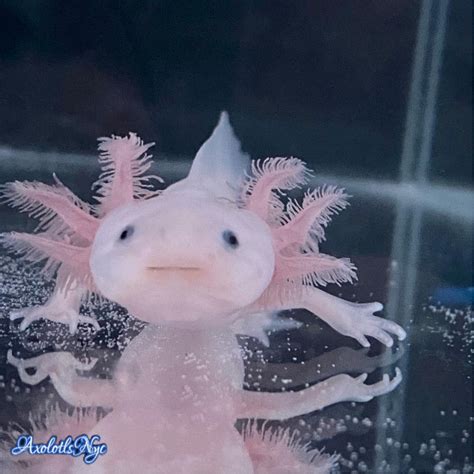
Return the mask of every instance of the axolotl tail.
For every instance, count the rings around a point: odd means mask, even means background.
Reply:
[[[310,449],[308,445],[301,444],[295,434],[290,434],[289,430],[281,428],[275,429],[262,427],[257,429],[255,422],[249,422],[246,426],[243,433],[244,441],[254,467],[254,474],[329,474],[337,465],[338,455],[323,454],[316,449]]]

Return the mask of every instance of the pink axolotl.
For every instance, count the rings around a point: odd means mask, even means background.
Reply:
[[[341,333],[356,338],[364,347],[369,345],[366,336],[374,337],[390,347],[393,333],[403,340],[405,331],[395,323],[371,314],[382,309],[381,303],[357,304],[346,302],[314,287],[332,283],[352,282],[356,271],[348,259],[338,259],[318,252],[331,216],[346,206],[346,194],[333,186],[307,192],[301,204],[293,200],[283,201],[279,193],[305,183],[308,172],[301,160],[277,158],[253,163],[249,177],[243,174],[247,161],[224,113],[213,133],[198,153],[188,176],[151,199],[134,199],[133,190],[125,203],[112,202],[101,219],[76,209],[77,217],[55,209],[45,236],[15,234],[4,239],[31,259],[47,258],[48,269],[59,265],[65,276],[61,287],[68,293],[77,285],[94,290],[125,307],[131,314],[150,324],[125,349],[110,379],[98,379],[78,374],[93,369],[94,362],[82,363],[66,352],[47,353],[24,361],[8,353],[9,362],[17,367],[21,380],[34,385],[49,376],[60,397],[75,407],[106,407],[112,412],[86,430],[99,434],[108,445],[108,453],[89,466],[70,459],[49,459],[45,472],[58,465],[63,472],[96,472],[205,473],[290,473],[329,472],[335,458],[306,449],[287,435],[249,429],[242,437],[234,427],[237,418],[280,420],[299,416],[341,401],[366,401],[391,391],[402,381],[399,369],[391,381],[387,375],[375,385],[365,385],[366,373],[354,378],[342,373],[297,392],[266,393],[243,390],[244,370],[242,355],[232,326],[237,320],[289,308],[307,308]],[[114,175],[115,192],[120,196],[120,189],[134,189],[129,174]],[[80,233],[86,224],[92,228],[93,242]]]

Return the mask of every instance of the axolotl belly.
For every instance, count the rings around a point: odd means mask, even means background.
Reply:
[[[140,472],[173,473],[215,473],[244,474],[253,472],[252,464],[242,438],[233,425],[237,418],[244,373],[241,354],[234,335],[231,330],[180,330],[150,325],[139,336],[134,339],[118,363],[114,376],[116,389],[114,393],[113,412],[98,423],[94,430],[108,446],[108,453],[91,466],[81,466],[76,463],[75,472],[131,472],[137,468]]]

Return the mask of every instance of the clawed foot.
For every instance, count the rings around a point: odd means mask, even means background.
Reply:
[[[363,347],[370,347],[370,344],[366,336],[373,337],[388,347],[393,346],[393,339],[392,335],[396,335],[400,340],[404,340],[406,336],[406,332],[401,326],[394,322],[374,315],[373,313],[379,312],[383,309],[383,305],[378,302],[362,304],[349,303],[347,314],[332,326],[342,334],[355,338]]]
[[[89,324],[93,326],[96,330],[100,330],[100,326],[96,320],[88,316],[81,315],[74,309],[60,307],[55,309],[47,304],[43,306],[39,306],[24,308],[17,310],[11,311],[10,316],[10,320],[13,321],[22,318],[24,319],[20,324],[19,328],[23,331],[33,322],[40,319],[47,319],[51,321],[68,324],[70,333],[73,334],[76,332],[79,323]]]
[[[395,389],[402,381],[402,374],[398,366],[395,370],[395,376],[390,380],[389,374],[384,374],[382,380],[371,385],[365,384],[368,374],[365,373],[355,378],[346,375],[342,375],[346,378],[344,382],[347,385],[343,388],[345,393],[344,400],[347,401],[366,402],[377,396],[383,395],[388,393]]]
[[[18,373],[21,380],[25,383],[32,385],[38,384],[53,373],[57,374],[61,377],[76,371],[77,370],[91,370],[97,361],[94,357],[88,362],[82,362],[74,358],[73,355],[67,352],[52,352],[28,359],[15,358],[10,349],[7,354],[7,361],[18,369]],[[29,374],[26,369],[34,370],[34,374]]]

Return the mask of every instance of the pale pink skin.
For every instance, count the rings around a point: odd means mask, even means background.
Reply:
[[[244,372],[242,358],[232,325],[238,318],[251,318],[253,313],[299,307],[312,311],[341,333],[355,338],[367,347],[369,335],[389,346],[393,343],[391,333],[403,339],[406,333],[397,324],[372,315],[383,307],[380,303],[358,304],[346,302],[312,286],[311,282],[349,282],[355,275],[349,260],[321,255],[316,247],[331,213],[343,207],[344,196],[338,190],[328,189],[310,197],[283,221],[277,208],[269,213],[266,204],[274,198],[272,188],[290,189],[304,171],[298,161],[276,161],[254,168],[254,179],[240,204],[234,191],[222,177],[226,173],[215,166],[216,157],[242,153],[224,117],[209,140],[202,147],[188,178],[170,187],[156,198],[111,207],[101,220],[92,245],[87,251],[94,283],[101,294],[123,305],[135,316],[151,324],[127,347],[118,363],[112,380],[100,380],[79,375],[77,370],[89,370],[93,364],[80,365],[69,353],[52,353],[26,360],[17,359],[10,352],[8,361],[16,366],[23,382],[35,384],[48,376],[63,399],[75,406],[99,406],[113,408],[112,412],[93,428],[109,446],[109,452],[90,467],[75,462],[71,472],[87,472],[228,473],[278,472],[278,466],[293,462],[290,452],[275,460],[271,470],[267,470],[250,456],[246,443],[233,426],[237,418],[256,418],[280,420],[303,415],[341,401],[367,401],[392,390],[402,381],[399,369],[391,381],[387,375],[374,385],[365,385],[366,373],[356,378],[341,373],[299,392],[268,393],[243,391]],[[305,471],[295,459],[291,472],[327,472],[328,462],[307,467]],[[238,237],[239,245],[234,249],[222,237],[229,229]],[[309,253],[298,254],[297,244],[309,249]],[[209,174],[217,169],[217,177],[206,183]],[[119,239],[124,229],[130,229],[128,238]],[[25,368],[36,368],[36,374],[29,375]],[[231,169],[228,179],[236,177]]]
[[[12,182],[0,187],[0,198],[9,205],[38,219],[39,223],[36,230],[41,234],[30,234],[13,232],[2,236],[3,243],[29,260],[35,262],[46,258],[45,272],[51,276],[58,267],[55,291],[44,305],[11,311],[10,320],[22,319],[19,329],[24,330],[34,321],[40,319],[47,319],[68,325],[71,333],[75,333],[79,323],[92,324],[96,330],[100,329],[96,320],[79,314],[81,304],[95,289],[90,275],[89,262],[90,249],[101,220],[112,210],[124,204],[153,197],[159,192],[152,190],[152,180],[162,182],[161,177],[145,174],[151,165],[150,156],[147,152],[155,143],[144,144],[136,134],[131,133],[125,137],[99,138],[99,147],[102,172],[98,180],[94,184],[96,205],[90,205],[82,201],[60,182],[54,174],[55,186],[36,182]]]

